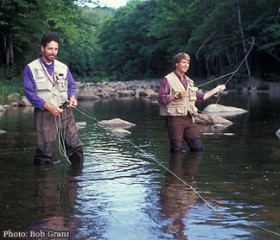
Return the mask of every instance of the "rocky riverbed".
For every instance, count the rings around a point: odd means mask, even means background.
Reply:
[[[150,99],[153,103],[157,104],[157,100],[156,100],[160,82],[159,80],[147,81],[138,81],[134,81],[122,82],[108,82],[104,81],[96,84],[92,83],[77,83],[77,95],[78,101],[100,101],[103,99],[128,98],[145,98]],[[207,113],[199,114],[195,117],[195,122],[198,124],[207,124],[215,128],[215,126],[220,129],[225,128],[233,123],[221,116],[226,112],[230,112],[230,115],[240,114],[240,109],[219,105],[215,105],[215,107],[210,110],[208,109]],[[26,97],[21,97],[18,93],[13,93],[8,96],[5,100],[5,104],[0,105],[0,113],[10,108],[25,107],[32,107]]]

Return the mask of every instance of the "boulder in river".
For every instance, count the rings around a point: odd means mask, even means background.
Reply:
[[[127,130],[127,128],[129,128],[135,126],[135,124],[129,122],[121,119],[119,118],[113,118],[115,119],[107,120],[103,120],[98,122],[98,125],[108,130],[112,133],[117,136],[121,136],[123,137],[128,135],[132,133]]]
[[[234,124],[232,122],[222,117],[218,116],[213,116],[209,114],[197,114],[194,119],[196,124],[206,124],[217,125],[222,126],[220,125],[227,126]]]
[[[142,97],[155,98],[157,97],[157,93],[152,89],[148,88],[149,89],[141,89],[137,88],[139,89],[135,89],[135,97],[137,98]]]
[[[135,124],[129,122],[121,119],[119,118],[113,118],[115,119],[107,120],[102,120],[97,123],[101,126],[112,128],[129,128],[135,126]]]
[[[233,107],[229,106],[225,106],[220,104],[209,104],[202,112],[202,113],[219,116],[224,117],[228,117],[237,115],[242,114],[248,112],[247,110],[240,108]]]
[[[32,105],[29,100],[28,100],[26,96],[22,97],[22,98],[18,103],[19,106],[32,106]]]
[[[7,96],[5,102],[6,100],[7,104],[11,104],[10,103],[19,101],[20,97],[20,94],[18,93],[12,93]]]
[[[0,134],[2,134],[6,133],[6,131],[1,129],[0,130]]]
[[[80,89],[77,98],[78,96],[78,100],[99,100],[101,99],[97,94],[96,96],[95,89],[87,88],[83,88],[85,89]]]
[[[279,140],[280,138],[280,127],[276,132],[276,136],[277,136]]]
[[[232,122],[222,117],[218,116],[214,116],[207,114],[198,114],[194,119],[201,133],[219,133],[223,131],[224,129],[233,124]]]

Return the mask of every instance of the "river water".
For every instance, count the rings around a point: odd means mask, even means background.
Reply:
[[[32,161],[33,153],[36,146],[35,139],[32,108],[10,109],[0,115],[0,129],[7,131],[0,135],[0,239],[29,239],[46,239],[47,235],[49,239],[106,240],[150,240],[179,239],[200,240],[263,239],[267,240],[280,239],[280,141],[274,133],[280,128],[280,96],[264,93],[230,93],[220,99],[219,104],[244,108],[248,113],[229,118],[234,124],[221,131],[209,128],[201,128],[205,151],[201,154],[192,154],[186,150],[181,154],[169,155],[167,132],[162,119],[158,114],[158,105],[152,101],[143,99],[124,99],[95,102],[80,102],[79,106],[91,116],[86,116],[75,110],[76,122],[86,122],[86,126],[78,131],[84,145],[85,162],[83,167],[73,167],[56,151],[53,166],[35,166]],[[132,133],[125,138],[116,137],[96,124],[97,120],[119,118],[137,124],[128,130]],[[207,103],[214,103],[215,98]]]

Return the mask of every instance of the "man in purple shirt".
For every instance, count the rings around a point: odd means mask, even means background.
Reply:
[[[190,62],[190,58],[188,54],[184,53],[179,53],[174,56],[174,71],[165,76],[161,83],[158,95],[158,100],[160,107],[160,115],[164,116],[170,142],[170,152],[180,152],[182,149],[183,141],[185,140],[191,151],[203,151],[203,146],[198,128],[194,122],[194,118],[197,113],[197,109],[195,106],[198,102],[202,102],[209,98],[217,93],[221,92],[225,89],[225,85],[219,85],[215,88],[205,93],[197,92],[198,88],[194,86],[194,82],[185,75],[185,74],[189,68]]]
[[[59,37],[54,33],[47,33],[43,35],[41,42],[41,48],[42,56],[27,65],[23,71],[24,83],[24,92],[29,101],[33,104],[37,142],[37,149],[34,158],[34,163],[39,164],[47,164],[52,163],[53,153],[54,155],[56,137],[58,133],[64,133],[60,135],[65,151],[66,156],[71,163],[83,163],[83,153],[82,144],[78,136],[75,120],[71,109],[77,106],[76,93],[76,84],[67,66],[61,62],[56,60],[60,41]]]

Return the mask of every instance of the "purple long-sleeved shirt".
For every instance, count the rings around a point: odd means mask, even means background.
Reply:
[[[24,69],[23,73],[24,81],[24,91],[25,95],[32,105],[37,108],[42,109],[44,108],[45,101],[37,95],[35,81],[31,70],[29,66],[27,65]],[[76,84],[70,71],[68,67],[67,69],[68,90],[68,99],[72,96],[76,97]],[[54,61],[53,63],[49,65],[44,62],[41,57],[40,61],[44,64],[44,65],[50,75],[51,76],[52,76],[54,69]]]
[[[160,88],[158,93],[158,97],[157,99],[160,104],[167,105],[168,103],[168,99],[171,95],[170,94],[170,87],[166,78],[165,78],[161,80]],[[197,97],[196,104],[200,104],[200,103],[204,102],[204,93],[200,91],[197,92]],[[180,77],[174,72],[178,78],[178,80],[182,82],[183,85],[186,90],[188,86],[187,78],[185,75],[183,81],[180,80]]]

